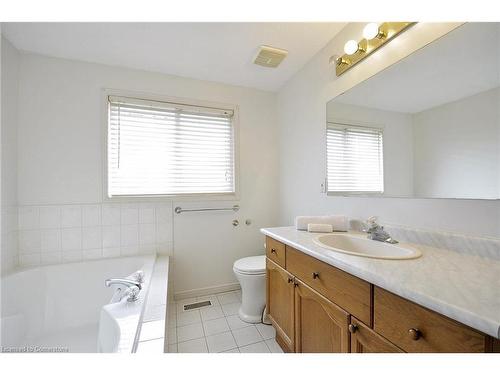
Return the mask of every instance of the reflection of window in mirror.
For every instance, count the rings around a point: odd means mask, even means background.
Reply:
[[[327,179],[328,193],[338,194],[343,193],[373,193],[382,194],[384,190],[383,151],[383,132],[381,128],[359,126],[329,122],[327,122]]]

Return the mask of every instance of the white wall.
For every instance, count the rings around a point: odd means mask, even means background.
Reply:
[[[383,129],[383,148],[384,170],[384,196],[409,197],[413,196],[413,141],[412,118],[410,114],[382,110],[337,102],[334,100],[329,102],[326,109],[328,121],[347,121],[348,124],[366,126],[379,127]]]
[[[460,197],[465,198],[477,196],[493,199],[499,198],[498,173],[498,150],[499,112],[498,106],[500,89],[496,88],[463,99],[430,109],[413,115],[414,129],[415,169],[415,192],[417,196],[428,197]]]
[[[1,43],[1,272],[2,274],[12,270],[18,264],[17,239],[17,137],[18,73],[19,55],[17,51],[6,39],[2,38]]]
[[[62,237],[66,231],[66,242],[78,248],[71,251],[93,251],[88,257],[105,256],[103,251],[108,247],[108,253],[126,255],[141,252],[140,211],[147,212],[147,205],[140,204],[109,206],[103,204],[103,104],[101,90],[105,88],[119,89],[240,105],[240,200],[236,202],[167,202],[162,206],[152,205],[153,212],[156,216],[156,229],[150,226],[148,230],[156,230],[154,242],[158,246],[167,246],[158,250],[169,252],[168,246],[173,240],[174,268],[174,285],[176,292],[235,283],[231,262],[242,256],[263,253],[263,239],[257,228],[275,225],[277,221],[277,132],[275,110],[275,94],[261,91],[178,77],[88,63],[77,62],[24,53],[21,57],[19,93],[19,102],[23,104],[19,112],[19,154],[18,168],[19,200],[22,212],[20,224],[24,221],[27,238],[19,241],[29,247],[35,241],[40,254],[39,233],[43,210],[46,224],[51,212],[57,222],[54,229]],[[103,249],[82,249],[85,226],[83,220],[84,211],[93,208],[100,213],[101,220],[92,224],[97,237],[100,227]],[[172,207],[178,205],[203,206],[210,203],[216,206],[239,204],[242,208],[237,214],[217,213],[172,214]],[[230,223],[236,217],[243,224],[235,228]],[[243,225],[246,218],[252,219],[252,226]],[[107,211],[116,208],[114,216]],[[34,220],[37,225],[34,229],[30,220]],[[78,214],[81,219],[71,222]]]
[[[320,193],[320,185],[325,177],[326,151],[324,145],[324,129],[326,118],[325,104],[336,96],[381,70],[455,28],[459,24],[434,24],[418,24],[378,51],[368,59],[340,77],[336,78],[334,67],[328,64],[331,55],[340,53],[346,40],[360,38],[363,24],[350,24],[343,30],[298,73],[280,90],[278,97],[278,112],[280,128],[280,214],[281,224],[292,224],[295,215],[306,214],[339,213],[363,219],[371,215],[378,215],[383,222],[400,224],[420,228],[461,232],[465,234],[499,236],[500,230],[498,218],[500,203],[496,201],[430,199],[333,197]]]

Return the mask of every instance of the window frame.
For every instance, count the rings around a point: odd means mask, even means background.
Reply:
[[[190,201],[234,201],[240,199],[239,153],[239,106],[235,104],[222,103],[189,98],[176,97],[159,94],[117,89],[104,88],[101,93],[102,115],[102,134],[101,139],[104,140],[102,146],[102,194],[104,202],[145,202],[149,201],[154,202],[161,200]],[[191,193],[187,194],[127,195],[122,195],[108,196],[108,137],[109,117],[108,96],[115,96],[130,97],[139,99],[166,102],[177,103],[182,105],[219,108],[233,111],[233,148],[234,170],[234,192],[224,193]]]
[[[385,153],[384,130],[384,125],[354,121],[337,118],[328,118],[326,122],[325,131],[325,178],[325,191],[327,196],[339,197],[380,197],[384,196],[386,188],[386,176]],[[328,152],[327,148],[328,142],[328,127],[330,123],[338,125],[343,125],[353,127],[381,130],[383,140],[382,142],[383,158],[382,162],[383,168],[383,173],[382,178],[384,191],[380,192],[366,191],[329,191],[328,182]]]

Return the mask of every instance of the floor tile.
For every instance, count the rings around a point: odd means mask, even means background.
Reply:
[[[248,327],[232,331],[234,337],[239,348],[240,347],[255,343],[263,340],[257,329],[253,326]]]
[[[209,351],[208,350],[205,338],[201,338],[197,339],[183,342],[178,344],[178,352],[181,353],[206,353]]]
[[[235,349],[228,350],[220,353],[223,353],[221,354],[230,353],[240,353],[239,349],[237,348],[233,348]]]
[[[208,336],[216,334],[225,332],[230,331],[229,325],[228,324],[226,320],[226,318],[218,318],[220,319],[216,319],[203,322],[204,332],[205,330],[205,335]]]
[[[270,350],[264,341],[262,341],[256,343],[241,347],[239,349],[241,353],[270,353]]]
[[[239,296],[236,292],[232,291],[233,292],[229,292],[217,294],[217,298],[219,301],[221,305],[223,305],[231,303],[239,302],[240,300]]]
[[[141,325],[140,341],[152,340],[153,339],[163,338],[165,335],[165,322],[161,320],[156,321],[146,322]]]
[[[245,322],[237,315],[231,315],[233,316],[228,316],[226,319],[231,330],[233,330],[247,327],[253,325],[250,323]]]
[[[229,316],[238,314],[238,311],[240,306],[240,302],[236,302],[234,303],[233,303],[222,305],[222,309],[224,313],[225,316]]]
[[[204,337],[204,333],[202,324],[200,323],[195,323],[197,324],[193,324],[180,327],[177,328],[177,339],[178,343],[191,340]]]
[[[143,341],[139,342],[137,350],[137,353],[163,353],[164,351],[164,340],[162,339],[153,339],[155,340]]]
[[[270,339],[275,337],[275,334],[276,332],[273,326],[271,325],[260,324],[256,324],[256,327],[259,332],[264,340]]]
[[[225,316],[220,306],[213,306],[215,307],[205,308],[200,310],[201,316],[202,321],[206,321],[224,317]]]
[[[176,303],[176,309],[177,313],[180,313],[185,312],[184,309],[184,305],[187,304],[195,303],[196,302],[196,298],[188,298],[190,299],[186,299],[175,301]]]
[[[236,348],[237,345],[233,336],[230,331],[229,332],[221,333],[216,335],[208,336],[206,337],[209,353],[215,353],[225,351]]]
[[[201,323],[201,320],[200,313],[197,309],[196,311],[191,311],[178,313],[177,316],[177,325],[178,327],[196,323]]]
[[[266,340],[265,342],[272,353],[283,353],[283,351],[275,339],[269,339],[271,340]]]

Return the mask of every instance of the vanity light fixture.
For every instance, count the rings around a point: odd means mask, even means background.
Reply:
[[[363,30],[363,38],[361,41],[351,40],[347,41],[344,46],[344,55],[336,58],[335,62],[336,68],[336,75],[339,76],[367,57],[376,50],[384,45],[401,33],[416,23],[414,22],[386,22],[379,25],[378,23],[368,23]]]

